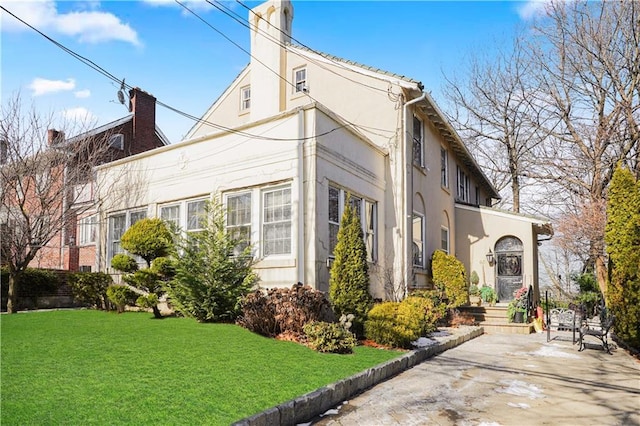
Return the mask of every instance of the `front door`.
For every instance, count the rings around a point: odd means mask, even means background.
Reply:
[[[507,302],[513,299],[514,292],[523,286],[523,273],[522,269],[523,247],[522,243],[517,237],[504,237],[497,242],[495,247],[497,274],[497,289],[498,297],[500,302]]]

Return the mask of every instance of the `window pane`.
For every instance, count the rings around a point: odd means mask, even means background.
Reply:
[[[365,245],[366,243],[368,261],[373,262],[377,259],[377,255],[375,229],[377,219],[376,216],[376,204],[366,201],[365,204],[365,221],[364,225],[365,237]]]
[[[328,204],[329,208],[329,222],[340,223],[339,200],[339,196],[340,190],[333,187],[329,187],[329,200]]]
[[[187,205],[187,230],[196,230],[206,228],[205,200],[199,200],[197,201],[189,202]]]
[[[130,215],[130,226],[134,224],[138,221],[142,219],[146,218],[146,211],[137,211],[135,212],[131,212]]]
[[[441,185],[445,187],[448,187],[448,154],[446,150],[442,148],[441,151]]]
[[[447,253],[449,253],[449,233],[448,229],[445,228],[441,228],[441,248]]]
[[[161,219],[169,223],[174,225],[176,228],[180,228],[180,205],[175,206],[161,207]]]
[[[422,153],[422,147],[423,139],[422,130],[422,122],[418,118],[414,116],[413,121],[413,159],[416,164],[421,165],[423,164]]]
[[[424,226],[424,218],[420,215],[414,213],[413,218],[413,225],[412,229],[413,235],[413,263],[415,266],[424,267],[424,242],[423,238]]]

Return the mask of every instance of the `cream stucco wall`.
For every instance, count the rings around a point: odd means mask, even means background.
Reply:
[[[458,249],[455,254],[465,265],[468,275],[474,270],[478,273],[480,280],[480,285],[487,285],[496,288],[496,267],[487,263],[486,254],[491,250],[495,253],[495,244],[503,237],[512,236],[516,237],[522,241],[523,247],[522,277],[524,286],[532,285],[537,295],[539,290],[538,273],[538,237],[534,230],[536,225],[546,225],[543,220],[533,218],[508,212],[482,207],[475,207],[460,205],[456,205],[455,213],[457,228],[456,237]]]

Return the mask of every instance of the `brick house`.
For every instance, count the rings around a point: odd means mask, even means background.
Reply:
[[[54,236],[38,253],[31,263],[31,267],[77,271],[90,271],[96,269],[96,244],[98,225],[94,207],[95,201],[94,196],[95,189],[93,183],[89,177],[86,183],[71,185],[68,190],[70,203],[63,203],[62,209],[67,216],[66,225],[63,230]],[[64,133],[53,129],[48,130],[48,142],[50,146],[63,145],[89,138],[110,144],[103,154],[104,158],[97,160],[100,165],[164,146],[169,145],[169,141],[156,124],[156,98],[137,87],[129,91],[129,115],[70,138],[66,139]]]

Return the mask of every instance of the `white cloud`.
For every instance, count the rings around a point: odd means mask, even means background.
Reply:
[[[527,0],[518,6],[517,11],[521,19],[525,20],[529,20],[544,14],[546,8],[551,1],[552,0]]]
[[[84,89],[82,90],[81,90],[74,92],[75,97],[78,98],[87,98],[91,96],[91,91],[88,89]]]
[[[44,32],[52,32],[77,37],[81,42],[96,43],[111,41],[124,41],[137,46],[141,44],[135,30],[111,13],[94,10],[82,10],[66,13],[59,13],[54,0],[0,0],[3,5],[12,13],[36,28]],[[1,31],[25,31],[30,29],[8,14],[2,13]]]
[[[64,121],[73,125],[79,125],[83,127],[90,126],[97,121],[97,117],[87,109],[83,107],[76,107],[63,110],[61,114]]]
[[[29,84],[28,88],[33,91],[33,96],[39,96],[47,94],[55,93],[63,91],[70,91],[75,89],[75,80],[70,78],[65,81],[59,80],[50,80],[42,78],[36,78]]]
[[[209,10],[214,7],[205,0],[180,0],[184,5],[193,10]],[[166,6],[177,7],[182,9],[182,6],[181,6],[173,0],[143,0],[143,2],[148,4],[152,6],[159,6],[157,7]],[[230,7],[228,3],[224,6],[234,9],[235,5],[231,2]]]

